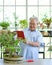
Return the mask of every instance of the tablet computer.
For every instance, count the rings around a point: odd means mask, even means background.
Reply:
[[[24,32],[22,31],[16,31],[17,33],[17,37],[20,38],[25,39]]]

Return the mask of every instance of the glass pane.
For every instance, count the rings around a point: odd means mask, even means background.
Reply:
[[[52,0],[51,1],[51,6],[52,4]]]
[[[52,36],[51,38],[51,46],[52,44]],[[52,32],[51,31],[51,33],[52,33]]]
[[[51,8],[51,18],[52,16],[52,6]]]
[[[38,5],[38,0],[28,0],[28,5]]]
[[[42,17],[43,19],[44,15],[47,15],[47,17],[50,17],[50,7],[48,6],[49,7],[44,6],[46,7],[39,7],[39,21],[42,22]]]
[[[19,20],[26,19],[26,8],[24,7],[16,7],[16,17],[17,15]]]
[[[39,58],[43,58],[43,54],[41,53],[39,53]]]
[[[15,5],[15,0],[4,0],[4,5]]]
[[[50,5],[50,0],[39,0],[39,5]]]
[[[39,50],[41,52],[45,51],[44,50],[44,47],[40,47]]]
[[[10,27],[12,28],[12,25],[14,28],[14,22],[15,20],[13,14],[15,11],[15,7],[5,7],[4,10],[4,19],[5,21],[9,21],[10,25],[11,23]]]
[[[33,15],[37,17],[38,15],[38,8],[36,7],[28,7],[28,19],[33,16]]]
[[[43,40],[45,44],[45,46],[50,46],[50,38],[48,37],[43,37]],[[46,39],[47,39],[47,40],[46,41]]]
[[[51,59],[52,57],[52,51],[51,53]]]
[[[50,58],[50,52],[48,50],[49,47],[45,47],[45,58]]]
[[[16,5],[26,5],[26,0],[16,0]]]
[[[3,7],[0,7],[0,23],[3,19]]]
[[[0,0],[0,5],[3,5],[3,0]]]

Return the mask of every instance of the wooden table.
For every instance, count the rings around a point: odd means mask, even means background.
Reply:
[[[0,65],[52,65],[52,59],[38,59],[34,61],[36,62],[31,62],[19,61],[18,63],[18,61],[15,63],[4,63],[3,59],[0,59]]]

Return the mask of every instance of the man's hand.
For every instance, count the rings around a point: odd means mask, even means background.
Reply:
[[[21,41],[26,44],[27,44],[31,43],[26,39],[22,39],[21,37],[17,38],[20,40],[18,41]]]
[[[26,39],[24,43],[27,44],[28,44],[32,46],[36,46],[36,47],[40,46],[39,42],[31,42]]]
[[[18,40],[21,42],[25,43],[25,39],[23,39],[20,37],[18,37]]]
[[[30,43],[26,38],[24,42],[25,44],[29,44]]]

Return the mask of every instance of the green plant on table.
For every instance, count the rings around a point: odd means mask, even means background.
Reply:
[[[6,21],[2,21],[1,23],[0,21],[0,25],[3,29],[7,29],[10,24],[8,24],[10,23]]]
[[[0,34],[0,45],[2,45],[5,50],[4,52],[6,52],[5,56],[7,56],[7,52],[11,58],[12,56],[15,52],[20,52],[21,48],[20,50],[19,41],[18,39],[14,40],[14,34],[10,32],[5,33],[3,32],[1,33]]]
[[[51,24],[52,20],[51,16],[49,19],[45,14],[43,20],[42,18],[43,23],[45,23],[49,29],[49,25]]]

